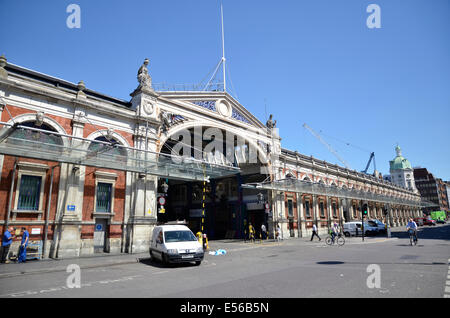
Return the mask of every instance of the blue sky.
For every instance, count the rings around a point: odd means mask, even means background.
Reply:
[[[264,123],[271,112],[280,130],[283,147],[335,163],[340,163],[318,140],[301,126],[305,123],[323,134],[323,138],[356,170],[364,170],[371,151],[375,152],[377,168],[384,174],[389,174],[389,161],[395,157],[394,147],[398,143],[413,166],[424,166],[437,177],[450,181],[449,159],[450,155],[449,132],[450,104],[450,0],[369,0],[281,0],[277,1],[253,0],[223,0],[227,65],[238,101]],[[111,0],[10,1],[0,0],[2,9],[0,13],[0,51],[13,63],[73,82],[84,80],[88,88],[126,100],[137,85],[136,72],[146,56],[150,59],[149,70],[154,83],[198,83],[213,69],[221,57],[220,0],[115,1]],[[381,29],[370,29],[366,26],[367,6],[373,2],[381,7]],[[71,2],[81,6],[81,29],[68,29],[66,8]]]

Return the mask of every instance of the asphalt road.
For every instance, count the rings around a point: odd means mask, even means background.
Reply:
[[[263,244],[223,241],[211,242],[212,247],[225,249],[227,254],[218,256],[206,255],[203,263],[199,266],[189,265],[165,266],[145,259],[138,263],[86,269],[81,270],[81,288],[68,288],[67,281],[70,273],[62,272],[46,273],[0,278],[0,297],[5,298],[40,297],[94,297],[205,298],[255,298],[342,297],[347,298],[370,297],[426,297],[439,298],[450,296],[450,224],[433,227],[422,227],[419,232],[419,242],[417,246],[410,246],[406,233],[402,231],[393,232],[391,239],[371,238],[362,243],[360,238],[349,238],[344,246],[326,246],[323,240],[311,243],[306,239],[293,239],[280,242],[267,242]]]

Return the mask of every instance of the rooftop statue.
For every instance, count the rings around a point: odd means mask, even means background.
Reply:
[[[147,67],[149,63],[149,59],[147,57],[138,71],[137,78],[139,83],[138,90],[141,89],[146,89],[154,91],[153,90],[152,85],[152,81],[150,75],[149,75]]]
[[[271,113],[270,116],[267,122],[266,121],[266,126],[270,129],[272,129],[276,127],[276,119],[274,122],[272,119],[273,115]]]

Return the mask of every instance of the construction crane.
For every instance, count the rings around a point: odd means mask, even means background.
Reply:
[[[377,176],[378,172],[376,168],[375,155],[375,153],[366,149],[362,148],[362,147],[351,144],[349,142],[343,141],[332,136],[327,135],[323,133],[320,131],[322,134],[334,139],[347,145],[348,146],[350,146],[360,150],[361,151],[365,152],[370,153],[370,157],[365,169],[360,172],[367,174],[369,174],[367,172],[370,165],[373,159],[374,171],[373,175],[376,176]],[[320,139],[320,137],[316,132],[317,137]]]
[[[366,174],[367,174],[368,169],[370,164],[373,158],[374,168],[374,174],[375,174],[377,170],[376,171],[375,155],[373,151],[370,156],[369,160],[366,166],[365,170],[361,171],[362,172]]]
[[[328,143],[323,140],[323,138],[310,127],[305,123],[304,122],[303,127],[309,130],[321,143],[325,145],[332,154],[336,156],[339,161],[348,169],[351,169],[349,165],[344,159],[340,157],[337,153]]]

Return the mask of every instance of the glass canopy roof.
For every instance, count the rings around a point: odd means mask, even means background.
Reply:
[[[193,181],[207,181],[211,179],[229,176],[239,173],[241,169],[228,165],[222,165],[202,160],[160,153],[122,146],[113,139],[109,140],[105,137],[93,140],[60,134],[42,127],[33,127],[21,125],[12,125],[0,123],[11,127],[6,127],[0,131],[0,154],[66,163],[147,174],[165,178]]]
[[[373,202],[378,202],[388,204],[393,204],[414,206],[421,207],[427,206],[430,203],[419,200],[418,201],[368,192],[354,189],[344,188],[340,188],[336,186],[328,186],[322,183],[317,183],[295,179],[288,178],[286,179],[278,180],[270,182],[246,184],[242,185],[242,187],[253,189],[269,190],[311,194],[316,195],[323,195],[332,197],[353,199],[360,200],[365,200]]]

